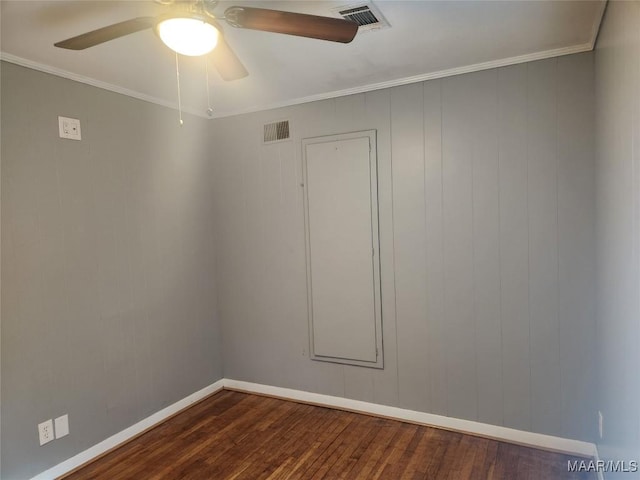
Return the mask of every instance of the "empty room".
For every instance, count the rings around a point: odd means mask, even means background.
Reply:
[[[268,0],[0,0],[0,268],[0,477],[4,480],[197,480],[640,479],[640,1]]]

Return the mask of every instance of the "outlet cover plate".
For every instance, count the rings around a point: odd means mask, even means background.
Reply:
[[[46,421],[38,424],[39,437],[40,446],[50,442],[50,441],[54,440],[54,432],[53,421],[50,419]]]
[[[59,124],[59,134],[60,138],[64,138],[74,140],[81,140],[80,120],[66,117],[58,116]]]
[[[66,414],[60,417],[59,417],[54,420],[55,428],[55,438],[58,439],[65,436],[69,434],[68,414]]]

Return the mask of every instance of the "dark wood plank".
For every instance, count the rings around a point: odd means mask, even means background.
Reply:
[[[214,479],[237,480],[294,480],[361,479],[366,480],[485,479],[588,480],[596,478],[594,474],[568,472],[567,466],[571,456],[534,449],[469,435],[370,416],[231,391],[222,391],[195,405],[115,450],[63,478],[67,480],[127,480],[131,479],[160,480],[193,480]]]

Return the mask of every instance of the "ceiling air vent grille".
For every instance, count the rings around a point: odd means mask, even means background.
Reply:
[[[389,27],[389,24],[376,7],[370,2],[366,2],[342,7],[334,10],[336,12],[344,18],[356,22],[359,27],[359,31],[364,31],[382,28],[385,27]]]
[[[368,6],[363,6],[340,11],[340,14],[346,19],[354,21],[360,26],[365,26],[377,23],[379,23],[378,19]]]
[[[267,124],[264,125],[264,143],[270,143],[282,141],[290,139],[290,129],[288,120],[284,120]]]

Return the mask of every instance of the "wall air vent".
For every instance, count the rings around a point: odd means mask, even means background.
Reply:
[[[388,27],[390,26],[387,20],[382,15],[378,9],[374,6],[372,2],[361,3],[344,6],[333,10],[344,18],[356,22],[359,26],[359,32],[378,29]]]
[[[283,141],[290,139],[290,128],[288,120],[284,120],[267,124],[264,125],[264,136],[263,143],[271,143]]]

